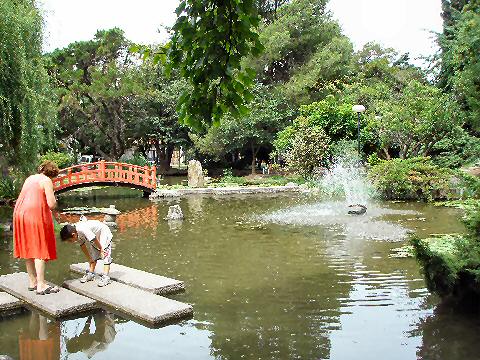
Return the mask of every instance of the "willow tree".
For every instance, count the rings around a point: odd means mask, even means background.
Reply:
[[[48,135],[54,127],[53,114],[48,91],[48,79],[43,63],[41,50],[42,40],[42,18],[33,0],[0,0],[0,12],[1,16],[0,27],[0,161],[4,165],[11,165],[26,169],[32,164],[36,164],[36,158]]]

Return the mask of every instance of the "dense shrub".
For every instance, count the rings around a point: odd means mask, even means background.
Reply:
[[[133,164],[131,165],[145,166],[149,165],[149,164],[146,158],[141,154],[135,154],[134,156],[128,159],[121,159],[124,163]]]
[[[19,194],[20,190],[20,185],[18,181],[11,177],[3,177],[5,178],[0,178],[0,200],[12,200],[17,198]]]
[[[386,161],[382,161],[371,168],[369,176],[375,186],[386,199],[415,200],[420,200],[429,201],[437,199],[444,199],[458,196],[456,187],[461,185],[462,180],[455,177],[455,172],[449,169],[439,167],[433,164],[429,158],[419,158],[401,159],[394,159]]]
[[[289,150],[286,155],[286,160],[289,168],[305,177],[311,176],[316,168],[322,167],[327,165],[329,153],[330,138],[321,127],[315,126],[312,127],[305,123],[299,124],[299,126],[290,149]]]
[[[442,297],[454,300],[462,303],[467,302],[478,305],[480,298],[480,243],[479,239],[480,235],[480,203],[476,202],[466,208],[466,215],[464,220],[471,231],[469,235],[445,235],[435,238],[421,240],[417,238],[412,239],[416,257],[422,267],[428,289]]]
[[[224,169],[223,176],[219,179],[214,179],[212,182],[213,186],[217,187],[230,186],[234,185],[235,186],[283,186],[291,182],[299,184],[305,183],[305,179],[303,177],[296,175],[288,175],[284,176],[280,175],[271,175],[267,177],[254,176],[242,177],[234,176],[231,169]]]
[[[477,160],[478,162],[478,155],[480,152],[480,138],[470,135],[463,129],[459,127],[456,130],[452,131],[452,136],[446,138],[437,143],[434,147],[432,153],[432,161],[436,164],[443,167],[456,168],[474,165]]]
[[[59,152],[48,152],[40,157],[40,163],[47,160],[56,163],[60,169],[72,166],[74,162],[74,158],[70,154]]]

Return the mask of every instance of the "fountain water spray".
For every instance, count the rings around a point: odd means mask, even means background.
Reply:
[[[366,179],[366,171],[357,158],[353,157],[337,157],[333,165],[320,180],[319,184],[323,192],[330,197],[341,197],[345,199],[345,204],[347,205],[361,204],[366,206],[374,193],[374,188]]]

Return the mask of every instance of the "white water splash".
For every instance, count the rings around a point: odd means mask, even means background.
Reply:
[[[337,160],[332,168],[320,180],[319,185],[324,193],[329,197],[344,197],[346,205],[359,204],[367,205],[370,199],[375,192],[373,187],[366,179],[366,170],[355,161],[347,161],[345,158]]]
[[[410,210],[397,210],[379,206],[375,204],[370,204],[367,213],[361,216],[351,215],[347,214],[348,209],[342,201],[327,201],[325,202],[296,206],[255,217],[260,221],[285,225],[310,226],[324,226],[330,228],[334,228],[342,234],[351,239],[359,238],[364,239],[395,241],[400,241],[405,240],[408,235],[409,230],[398,223],[393,223],[380,219],[386,215],[420,215],[418,212]]]

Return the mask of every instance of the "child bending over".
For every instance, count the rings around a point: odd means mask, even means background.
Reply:
[[[89,268],[80,280],[83,283],[94,280],[95,276],[94,272],[97,260],[102,259],[104,264],[103,272],[97,284],[100,287],[107,286],[110,282],[109,272],[112,261],[111,252],[112,254],[112,240],[113,236],[107,225],[97,220],[88,220],[83,216],[78,223],[65,225],[61,230],[60,235],[62,241],[67,241],[71,243],[78,242],[89,263]]]

